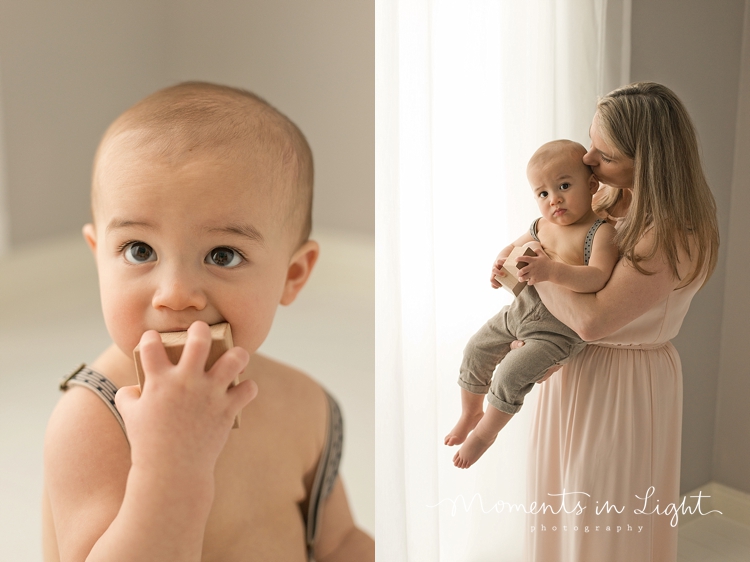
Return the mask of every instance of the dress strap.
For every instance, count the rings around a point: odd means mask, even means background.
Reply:
[[[534,220],[531,225],[529,231],[530,234],[535,241],[540,242],[540,241],[537,234],[537,229],[538,221],[539,221],[541,217]]]
[[[585,239],[584,248],[584,265],[588,265],[591,254],[593,244],[593,240],[596,232],[600,226],[607,221],[603,219],[597,219],[592,226],[588,232]]]
[[[110,410],[120,425],[127,439],[127,434],[124,422],[115,404],[115,395],[118,389],[108,378],[86,366],[85,364],[81,364],[63,379],[59,385],[60,390],[65,391],[71,386],[81,386],[87,388],[96,394],[105,404]]]
[[[319,518],[324,501],[328,496],[333,488],[337,476],[342,453],[343,439],[343,422],[340,409],[334,398],[326,392],[328,407],[328,427],[326,439],[316,471],[311,491],[307,516],[306,537],[309,561],[314,562],[313,549],[319,530]]]

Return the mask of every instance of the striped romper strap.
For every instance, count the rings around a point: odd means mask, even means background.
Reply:
[[[105,404],[110,410],[120,425],[127,439],[127,434],[124,422],[115,404],[115,395],[117,391],[117,387],[107,378],[103,375],[91,369],[84,364],[81,364],[63,379],[59,385],[60,390],[64,391],[73,386],[81,386],[87,388],[95,393]]]
[[[314,562],[313,549],[319,530],[319,518],[324,501],[332,491],[337,476],[342,453],[343,441],[343,421],[340,409],[334,398],[326,392],[328,407],[328,429],[326,439],[317,468],[311,491],[307,517],[306,538],[309,562]]]
[[[593,245],[593,240],[596,232],[600,226],[606,222],[606,221],[602,219],[598,219],[592,226],[588,232],[585,239],[584,248],[584,265],[588,265],[590,258]]]

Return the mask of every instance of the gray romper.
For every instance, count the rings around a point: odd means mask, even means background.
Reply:
[[[308,511],[306,515],[306,543],[309,561],[314,562],[313,551],[319,528],[319,518],[324,501],[330,493],[335,483],[341,458],[343,439],[343,422],[339,407],[335,400],[326,392],[329,410],[326,440],[319,460],[310,495]],[[71,386],[83,386],[94,392],[109,408],[127,436],[125,425],[121,416],[115,405],[115,395],[117,388],[112,382],[103,375],[89,368],[82,364],[63,379],[60,385],[60,390],[66,390]]]
[[[485,324],[469,341],[465,349],[458,383],[461,388],[476,394],[488,394],[487,400],[492,406],[505,413],[514,414],[520,410],[524,397],[552,366],[563,364],[585,348],[586,344],[574,331],[554,317],[542,303],[534,286],[526,286],[510,305],[505,307]],[[595,233],[604,220],[597,220],[587,234],[584,247],[584,264],[588,265]],[[515,339],[526,342],[523,347],[511,351],[510,345]],[[530,232],[533,238],[539,242],[536,232],[537,219],[531,225]]]

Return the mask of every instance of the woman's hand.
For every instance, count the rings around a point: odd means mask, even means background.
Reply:
[[[540,384],[544,382],[553,374],[563,367],[559,365],[556,365],[547,370],[547,371],[543,378],[536,382]],[[510,344],[511,350],[520,348],[524,346],[524,342],[519,340],[515,340]]]

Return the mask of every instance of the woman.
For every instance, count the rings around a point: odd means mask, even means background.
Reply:
[[[715,268],[718,246],[715,204],[701,166],[694,128],[682,103],[668,88],[654,83],[637,83],[611,92],[600,100],[590,129],[591,147],[584,159],[604,186],[597,194],[595,209],[616,226],[621,258],[606,286],[596,294],[579,294],[544,281],[535,285],[548,310],[592,344],[542,386],[533,422],[530,458],[530,501],[545,502],[555,510],[532,516],[528,558],[537,561],[676,561],[677,531],[670,514],[663,514],[670,503],[678,504],[682,413],[682,377],[679,356],[669,340],[677,335],[691,300]]]

